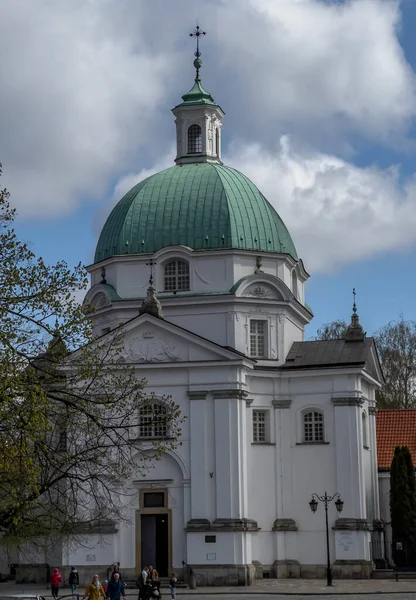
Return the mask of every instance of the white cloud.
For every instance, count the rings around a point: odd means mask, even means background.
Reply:
[[[312,0],[250,0],[237,22],[235,16],[239,0],[233,0],[221,23],[223,64],[229,74],[230,86],[235,86],[237,77],[236,99],[243,102],[246,112],[251,113],[245,124],[249,129],[261,126],[264,132],[271,128],[270,135],[276,134],[276,121],[280,120],[290,133],[315,134],[315,140],[352,129],[359,134],[386,141],[406,131],[410,119],[415,115],[416,97],[415,76],[405,57],[397,37],[401,16],[398,1],[362,0],[348,1],[343,3]]]
[[[105,192],[111,177],[130,165],[137,148],[150,137],[156,115],[161,106],[166,110],[164,94],[170,78],[168,60],[164,53],[135,45],[133,35],[123,36],[122,24],[116,19],[115,3],[89,1],[51,2],[45,0],[29,3],[19,0],[3,0],[0,28],[4,57],[0,65],[2,88],[0,103],[0,126],[2,131],[0,153],[4,168],[4,179],[22,216],[51,216],[69,213],[85,195],[98,197]],[[130,16],[133,21],[140,21],[140,2]]]
[[[213,0],[209,2],[152,0],[73,0],[51,1],[2,0],[0,31],[2,42],[0,113],[0,158],[4,164],[4,179],[22,216],[41,218],[71,213],[82,200],[102,198],[111,182],[125,173],[146,168],[173,141],[174,129],[169,109],[191,83],[192,44],[186,34],[198,15],[209,34],[203,44],[203,80],[227,113],[226,132],[235,139],[238,133],[247,144],[261,143],[269,151],[283,132],[307,141],[321,151],[342,152],[348,145],[350,133],[394,144],[404,134],[416,109],[414,74],[406,61],[396,35],[401,20],[398,0],[355,0],[344,4],[314,0]]]
[[[360,168],[332,155],[293,150],[288,138],[283,137],[276,152],[272,153],[256,145],[235,148],[228,157],[228,164],[237,168],[250,177],[280,214],[293,237],[299,254],[311,272],[328,271],[341,265],[382,253],[406,248],[416,243],[416,176],[401,184],[399,169],[394,166],[384,170],[377,167]]]

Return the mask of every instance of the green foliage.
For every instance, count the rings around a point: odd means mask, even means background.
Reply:
[[[396,446],[390,472],[390,505],[392,532],[392,546],[393,558],[396,564],[400,566],[413,566],[416,562],[416,489],[415,470],[413,464],[411,455],[408,448]]]
[[[123,332],[122,327],[98,340],[92,338],[90,321],[75,298],[75,293],[87,287],[86,273],[81,263],[71,270],[64,261],[49,266],[17,238],[12,226],[16,215],[9,203],[9,193],[5,189],[0,194],[0,533],[3,543],[34,542],[43,535],[56,539],[62,536],[81,534],[85,525],[111,519],[127,518],[118,500],[120,495],[137,493],[127,486],[130,477],[144,475],[165,450],[176,447],[179,442],[181,417],[178,406],[168,397],[156,399],[145,393],[145,381],[138,378],[134,368],[123,361]],[[144,411],[147,419],[146,432],[149,437],[144,441],[139,435],[139,414]],[[161,431],[169,434],[159,437],[154,434]]]

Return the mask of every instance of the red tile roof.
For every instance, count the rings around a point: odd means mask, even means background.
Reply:
[[[393,409],[389,410],[377,410],[376,417],[377,448],[378,468],[385,469],[389,469],[393,458],[395,447],[399,445],[408,447],[412,456],[413,461],[416,465],[416,409]]]

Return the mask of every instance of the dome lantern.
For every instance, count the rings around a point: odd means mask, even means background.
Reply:
[[[175,161],[177,165],[202,162],[209,162],[221,164],[221,129],[224,112],[215,102],[211,94],[203,88],[200,77],[200,70],[202,66],[201,54],[199,50],[199,37],[206,34],[198,26],[190,36],[195,38],[197,42],[196,58],[193,63],[196,70],[195,82],[190,91],[182,96],[183,102],[171,110],[176,118],[177,155]]]

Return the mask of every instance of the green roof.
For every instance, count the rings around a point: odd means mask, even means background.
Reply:
[[[182,105],[199,105],[203,104],[216,105],[216,104],[211,94],[204,89],[200,80],[196,79],[193,86],[189,92],[182,96],[183,101]]]
[[[123,197],[111,212],[101,232],[95,254],[95,263],[117,255],[152,253],[164,247],[180,245],[196,250],[237,249],[289,254],[297,260],[297,253],[289,232],[278,214],[253,183],[239,171],[219,164],[202,162],[171,167],[147,178],[136,185]]]

